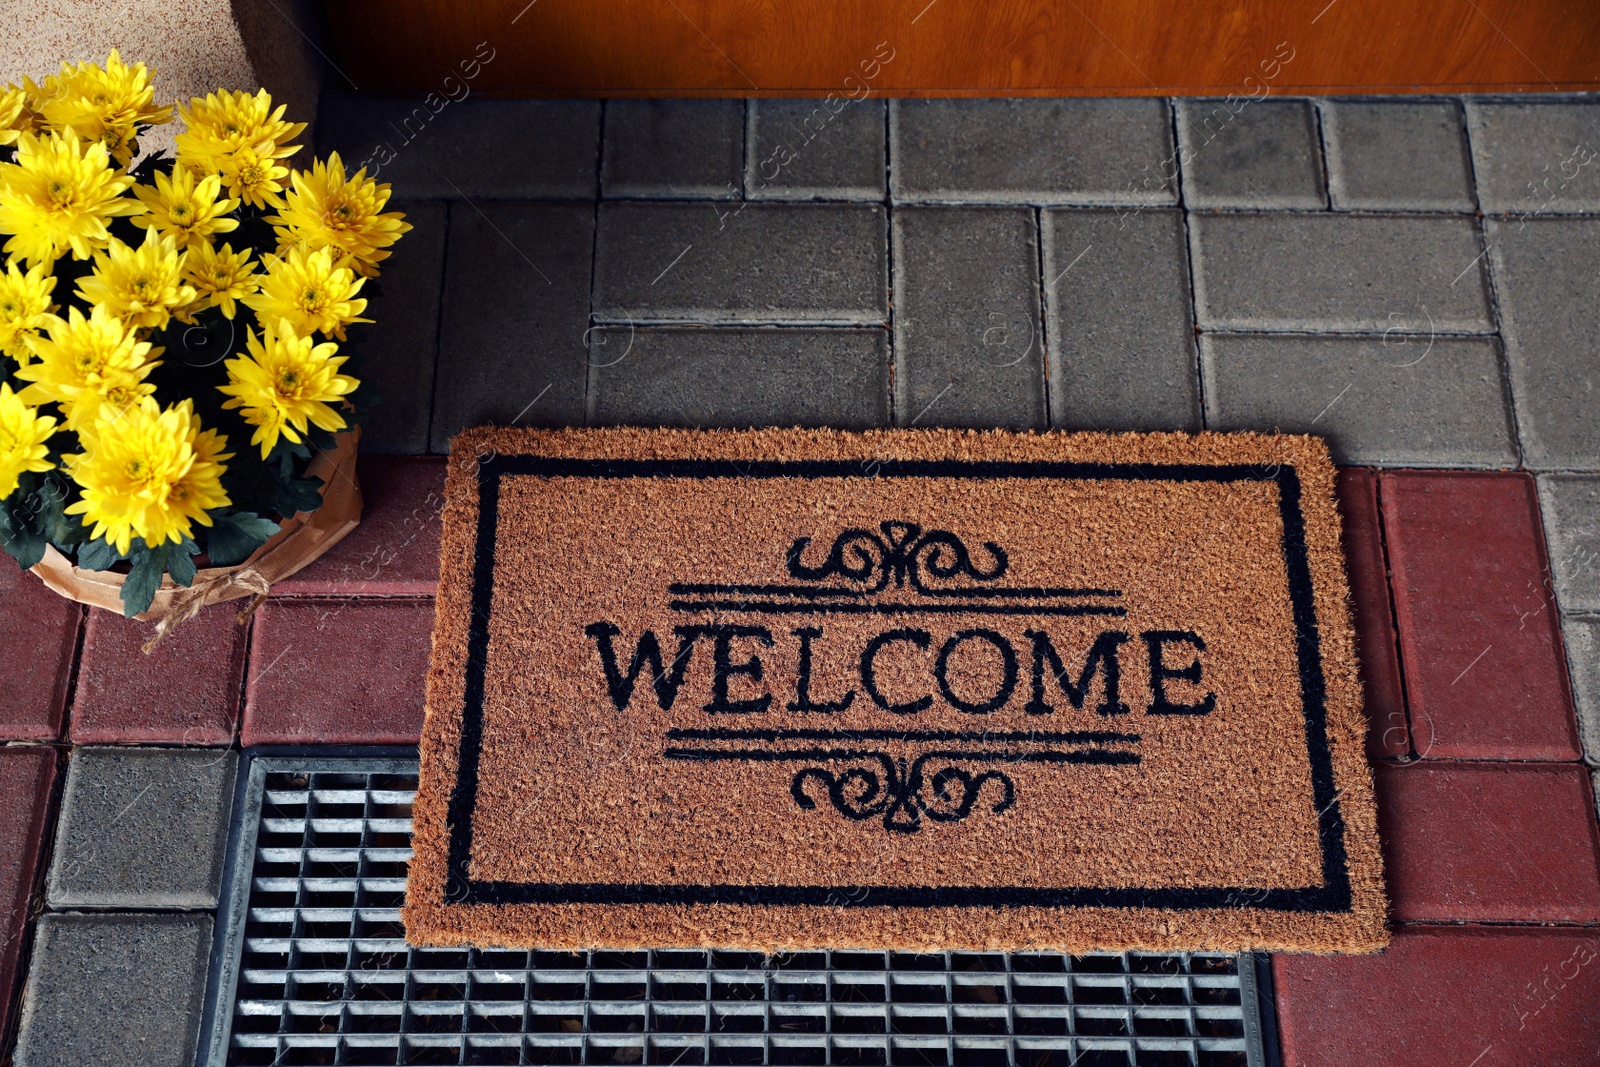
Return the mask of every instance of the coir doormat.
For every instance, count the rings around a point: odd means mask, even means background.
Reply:
[[[1260,435],[1028,435],[951,432],[688,432],[472,430],[456,439],[450,462],[436,625],[405,923],[414,944],[534,947],[714,946],[1372,951],[1385,944],[1385,904],[1330,458],[1316,438]]]

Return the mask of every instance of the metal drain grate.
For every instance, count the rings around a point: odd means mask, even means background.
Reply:
[[[231,886],[219,933],[206,1065],[275,1064],[815,1065],[956,1067],[1263,1066],[1254,958],[1225,955],[817,952],[773,956],[724,951],[554,952],[409,949],[398,917],[410,852],[410,805],[416,786],[416,760],[260,757],[250,763],[231,855]]]

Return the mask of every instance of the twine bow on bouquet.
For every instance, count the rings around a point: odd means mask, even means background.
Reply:
[[[174,599],[172,609],[158,620],[152,637],[140,647],[147,656],[155,646],[178,626],[191,619],[210,602],[242,595],[250,595],[251,601],[236,615],[236,622],[243,624],[265,600],[270,591],[270,585],[261,573],[248,565],[219,574],[216,578],[198,580]]]
[[[386,207],[391,190],[362,171],[349,175],[336,152],[297,171],[288,167],[305,124],[286,121],[266,92],[219,91],[180,107],[175,159],[149,157],[135,166],[142,129],[172,121],[174,107],[155,104],[150,72],[112,52],[105,63],[64,64],[57,75],[0,90],[0,225],[5,261],[0,278],[0,542],[27,569],[52,545],[86,570],[126,572],[120,602],[129,617],[148,608],[165,575],[184,588],[194,583],[198,565],[238,568],[278,530],[281,519],[320,507],[322,482],[305,474],[313,454],[333,448],[333,434],[356,425],[373,398],[341,345],[366,310],[379,264],[410,225]]]

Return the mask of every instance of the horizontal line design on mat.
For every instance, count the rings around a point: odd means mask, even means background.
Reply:
[[[1141,740],[1141,735],[1110,731],[1037,732],[1029,731],[974,731],[866,729],[844,730],[805,729],[739,730],[728,728],[674,728],[667,731],[668,740],[778,741],[782,740],[853,741],[879,740],[932,741],[980,741],[990,743],[1014,742],[1048,744],[1077,743],[1134,743]]]
[[[671,610],[683,612],[720,611],[750,612],[768,614],[814,614],[837,613],[891,615],[914,614],[962,614],[1080,616],[1126,616],[1126,609],[1119,606],[1089,605],[1015,605],[984,603],[864,603],[853,601],[837,603],[715,599],[711,600],[671,600],[668,605]]]
[[[866,589],[828,588],[755,584],[671,583],[667,591],[674,595],[714,595],[787,596],[811,598],[840,597],[861,598],[878,595],[878,591]],[[1119,598],[1123,595],[1120,590],[1091,588],[1014,587],[1010,588],[956,588],[923,590],[924,595],[941,597],[1008,598],[1042,599],[1049,598],[1083,598],[1088,597]]]
[[[472,903],[496,905],[527,903],[564,904],[746,905],[773,906],[965,908],[970,907],[1087,907],[1203,909],[1248,907],[1252,909],[1295,912],[1348,910],[1349,887],[1312,885],[1284,888],[1242,886],[1180,887],[1028,887],[873,885],[670,884],[666,883],[551,883],[472,881]]]
[[[885,478],[900,477],[967,478],[972,480],[1050,478],[1083,480],[1232,482],[1237,481],[1281,482],[1280,473],[1288,468],[1283,464],[1131,464],[1038,460],[787,460],[665,459],[588,459],[521,454],[490,454],[477,461],[480,477],[516,476],[626,478],[642,477],[703,479],[782,478]]]
[[[664,758],[701,761],[717,760],[786,761],[850,760],[878,756],[871,750],[838,748],[788,749],[706,749],[666,748]],[[1006,762],[1135,764],[1142,759],[1138,754],[1118,751],[1064,751],[1050,750],[1023,752],[1004,750],[978,751],[940,751],[926,753],[932,758]]]

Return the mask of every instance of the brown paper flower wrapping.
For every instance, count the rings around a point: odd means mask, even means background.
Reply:
[[[282,520],[279,531],[242,563],[231,567],[200,568],[190,588],[181,587],[166,576],[149,608],[134,617],[141,621],[162,621],[180,611],[185,618],[207,605],[250,595],[262,596],[272,584],[296,573],[328,551],[359,524],[363,501],[355,475],[359,427],[337,435],[334,451],[313,457],[306,474],[323,479],[323,505],[315,512],[301,512]],[[43,559],[31,569],[47,586],[66,598],[122,614],[121,590],[126,577],[118,572],[84,570],[53,546],[47,545]]]

